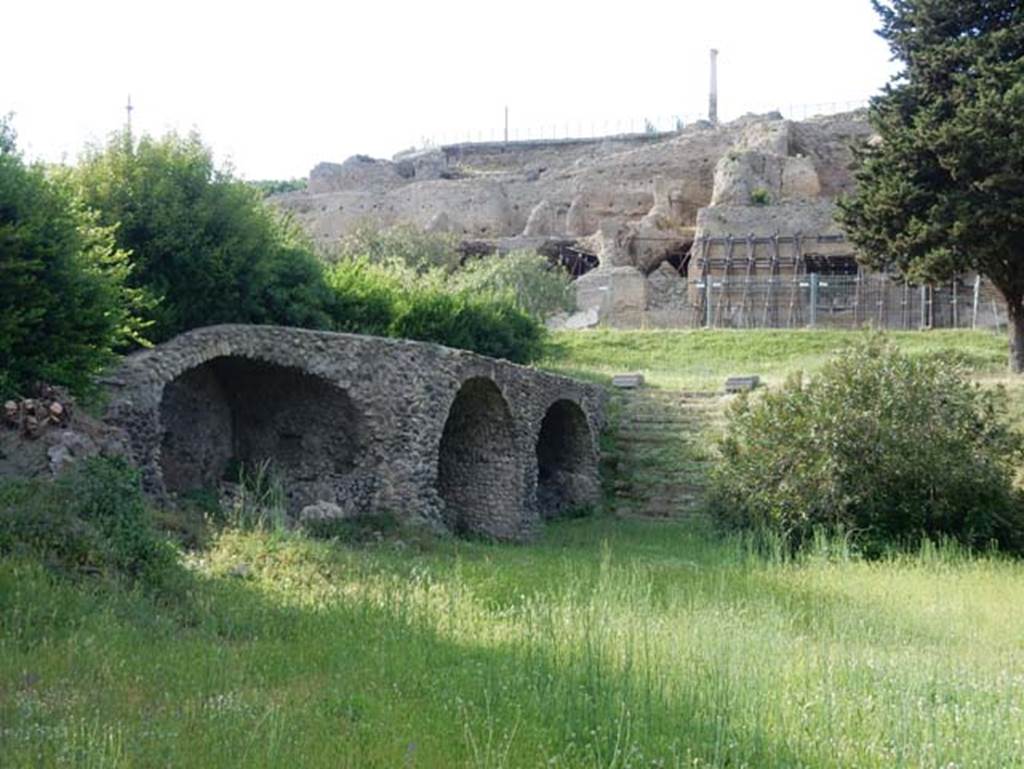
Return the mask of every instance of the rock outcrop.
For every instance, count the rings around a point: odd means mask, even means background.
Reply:
[[[582,310],[598,310],[602,321],[618,325],[650,322],[639,296],[681,296],[687,293],[667,285],[668,274],[660,267],[669,261],[683,281],[690,247],[702,238],[777,234],[836,235],[831,206],[837,195],[853,190],[853,147],[873,138],[864,112],[857,112],[790,123],[776,113],[745,117],[717,128],[701,122],[672,133],[622,136],[607,139],[465,144],[402,154],[389,161],[356,156],[340,164],[321,164],[312,171],[307,190],[274,197],[275,204],[292,212],[317,240],[328,243],[343,237],[353,226],[368,221],[383,226],[405,223],[451,234],[503,251],[524,245],[574,241],[580,249],[599,258],[599,270],[619,270],[607,276],[579,284]],[[637,280],[647,281],[657,272],[659,285],[656,291],[638,291]]]

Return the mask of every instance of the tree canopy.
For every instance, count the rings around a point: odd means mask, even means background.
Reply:
[[[79,391],[88,389],[92,376],[113,359],[114,350],[139,339],[141,296],[126,285],[130,270],[127,254],[116,247],[112,228],[101,226],[95,213],[87,209],[77,196],[65,170],[26,164],[17,149],[15,134],[8,120],[0,118],[0,396],[29,391],[36,380],[65,385]]]
[[[905,65],[897,77],[871,102],[870,117],[882,140],[862,153],[857,196],[840,203],[840,221],[870,267],[894,269],[912,280],[945,280],[961,272],[975,271],[989,278],[1006,300],[1010,320],[1011,366],[1016,371],[1024,370],[1024,10],[1018,0],[872,0],[883,22],[879,34],[888,42],[894,58]]]
[[[130,253],[133,267],[129,281],[152,298],[150,337],[157,343],[191,328],[225,322],[268,323],[330,329],[334,295],[326,285],[321,264],[298,228],[262,203],[260,191],[233,177],[230,171],[216,168],[211,152],[195,134],[184,137],[171,133],[157,140],[146,136],[135,142],[129,134],[116,134],[106,146],[88,151],[76,171],[85,201],[100,213],[103,224],[115,228],[118,245]]]

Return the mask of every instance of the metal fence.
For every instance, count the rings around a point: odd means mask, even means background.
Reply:
[[[705,113],[678,113],[646,116],[642,115],[608,118],[574,117],[524,124],[514,119],[506,125],[500,120],[486,121],[474,127],[454,128],[435,132],[428,136],[421,136],[413,146],[427,148],[455,144],[506,141],[544,141],[574,139],[580,140],[639,134],[665,134],[678,131],[699,121],[708,119]],[[868,99],[861,100],[782,105],[764,105],[758,110],[746,110],[763,113],[778,112],[787,120],[800,121],[813,117],[847,112],[867,107]]]
[[[932,285],[913,285],[884,274],[859,272],[851,275],[804,273],[759,277],[733,277],[708,275],[690,283],[691,326],[717,328],[854,328],[869,326],[887,329],[959,328],[1003,328],[1007,323],[1005,303],[987,280],[976,277]]]

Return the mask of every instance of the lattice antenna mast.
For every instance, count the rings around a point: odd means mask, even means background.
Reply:
[[[133,147],[132,124],[132,113],[134,109],[132,103],[130,94],[129,93],[125,107],[126,116],[124,145],[129,154],[131,154]]]

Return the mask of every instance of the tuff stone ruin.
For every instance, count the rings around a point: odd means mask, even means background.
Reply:
[[[852,252],[833,219],[836,196],[853,190],[853,147],[873,139],[864,111],[791,122],[776,113],[747,117],[719,126],[704,121],[671,133],[616,136],[599,139],[462,144],[400,154],[388,162],[357,155],[340,164],[322,163],[311,171],[307,190],[275,197],[276,204],[294,213],[315,238],[328,245],[362,222],[385,226],[403,223],[453,233],[478,250],[533,248],[557,257],[580,273],[597,261],[598,267],[577,280],[581,325],[599,321],[618,326],[679,325],[690,318],[697,300],[693,285],[725,257],[728,240],[754,239],[755,257],[767,255],[772,237],[801,249],[797,257],[850,259]]]
[[[535,533],[541,521],[598,501],[597,437],[602,426],[604,395],[601,388],[478,355],[425,343],[266,326],[226,325],[193,330],[152,349],[131,355],[108,382],[111,398],[105,421],[127,432],[131,455],[142,471],[144,485],[151,494],[165,497],[214,486],[235,466],[270,460],[282,475],[291,515],[322,515],[325,510],[344,517],[388,511],[439,530],[521,541]]]

